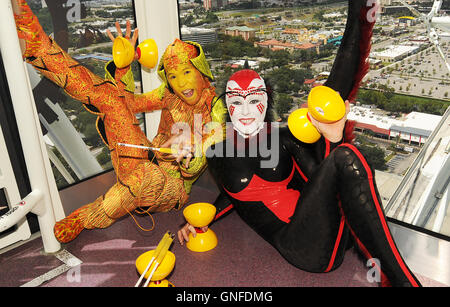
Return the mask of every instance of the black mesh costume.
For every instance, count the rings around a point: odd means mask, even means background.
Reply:
[[[227,142],[216,144],[208,150],[208,166],[221,192],[214,205],[218,210],[216,221],[233,207],[245,222],[277,249],[284,258],[298,268],[313,272],[327,272],[336,268],[342,263],[349,237],[353,237],[358,248],[370,259],[374,259],[381,274],[382,285],[403,286],[420,286],[419,282],[406,265],[397,248],[388,227],[374,178],[374,173],[361,153],[350,143],[331,143],[323,137],[315,144],[306,144],[295,139],[288,129],[268,128],[269,134],[280,137],[262,139],[259,148],[270,148],[278,154],[278,163],[273,167],[261,167],[261,162],[269,159],[265,153],[259,151],[255,157],[248,152],[252,138],[244,140],[234,131],[227,131]],[[368,18],[373,7],[367,5],[369,1],[349,1],[349,12],[345,33],[328,80],[325,84],[338,91],[345,100],[353,101],[360,83],[368,68],[367,60],[373,24]],[[228,154],[234,151],[241,151],[246,149],[247,153],[243,156]]]
[[[372,170],[360,152],[353,145],[346,143],[331,143],[322,137],[317,143],[311,145],[302,143],[294,138],[287,129],[280,129],[278,141],[260,145],[275,152],[272,146],[278,146],[279,162],[275,167],[261,168],[261,161],[268,160],[259,154],[254,157],[233,157],[225,156],[227,146],[239,147],[239,142],[215,145],[223,148],[223,155],[217,155],[217,148],[214,156],[208,158],[208,164],[211,172],[222,192],[215,203],[217,210],[216,220],[221,217],[233,207],[242,219],[267,241],[273,245],[290,263],[301,269],[312,272],[328,272],[338,267],[343,260],[350,233],[360,249],[369,259],[373,258],[380,262],[382,282],[386,285],[389,283],[394,286],[416,286],[420,285],[401,257],[389,231],[374,179]],[[248,148],[248,139],[241,143]],[[241,137],[235,133],[236,140]]]

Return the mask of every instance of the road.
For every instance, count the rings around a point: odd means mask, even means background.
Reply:
[[[112,48],[113,43],[111,42],[104,42],[106,43],[101,43],[92,45],[90,46],[79,48],[69,48],[68,52],[71,54],[76,51],[83,50],[91,51],[97,48],[102,47],[110,47]]]

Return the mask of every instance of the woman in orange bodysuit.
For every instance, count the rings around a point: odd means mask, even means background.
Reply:
[[[186,203],[192,184],[206,167],[206,159],[204,155],[193,157],[187,156],[183,164],[179,163],[181,158],[137,148],[119,146],[118,142],[143,146],[162,147],[172,143],[174,137],[171,132],[173,124],[180,122],[188,124],[189,128],[194,132],[194,115],[201,120],[200,130],[206,124],[212,121],[223,123],[226,111],[222,103],[217,103],[216,93],[210,82],[213,78],[200,45],[176,39],[165,51],[158,67],[158,74],[163,80],[162,87],[141,95],[134,95],[134,83],[129,66],[121,69],[114,66],[114,62],[107,63],[105,79],[98,77],[73,59],[45,34],[37,19],[24,0],[16,0],[15,17],[19,38],[27,43],[23,57],[43,75],[65,90],[67,94],[83,103],[88,111],[97,115],[97,128],[103,140],[110,150],[112,162],[117,176],[117,183],[93,202],[78,209],[55,225],[54,232],[57,239],[62,242],[68,242],[76,238],[83,229],[104,228],[109,226],[119,218],[139,207],[146,207],[147,212],[160,212],[182,207]],[[160,125],[156,136],[151,143],[142,131],[134,114],[162,109]],[[205,135],[201,140],[205,141],[209,136]]]

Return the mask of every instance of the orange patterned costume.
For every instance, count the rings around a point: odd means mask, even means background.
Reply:
[[[39,72],[65,90],[68,95],[82,102],[88,111],[97,115],[97,128],[103,140],[110,150],[111,158],[117,177],[117,183],[95,201],[80,208],[61,221],[57,222],[54,228],[56,238],[62,242],[70,242],[84,229],[101,228],[108,227],[119,218],[139,207],[148,207],[147,212],[162,212],[183,206],[187,201],[192,183],[198,178],[207,165],[204,155],[193,158],[187,169],[172,159],[165,159],[163,154],[154,151],[155,161],[149,161],[149,151],[142,149],[118,146],[117,143],[159,147],[171,137],[171,126],[177,122],[186,122],[192,129],[194,125],[194,114],[201,114],[202,126],[211,121],[223,122],[226,111],[221,103],[215,103],[216,92],[209,82],[212,77],[200,46],[194,43],[177,40],[168,47],[161,61],[158,71],[164,82],[160,88],[141,95],[134,95],[134,82],[129,68],[120,69],[113,66],[112,74],[107,74],[105,79],[100,78],[74,60],[46,35],[25,1],[21,1],[21,15],[15,15],[19,38],[25,39],[27,47],[24,56]],[[192,105],[186,103],[170,90],[163,70],[168,64],[174,65],[189,61],[208,79],[197,103]],[[156,136],[151,143],[142,131],[134,114],[162,109],[161,122]],[[203,55],[203,60],[198,58]]]

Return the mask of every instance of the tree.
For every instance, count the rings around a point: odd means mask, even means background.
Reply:
[[[274,108],[279,117],[283,118],[286,113],[288,113],[293,106],[293,100],[289,95],[281,93],[283,94],[277,94],[274,104]]]
[[[102,165],[106,164],[107,163],[111,160],[110,156],[110,152],[108,148],[105,146],[104,146],[101,152],[96,158],[98,162]]]
[[[289,62],[289,52],[285,50],[277,50],[271,54],[270,59],[273,64],[273,67],[281,67],[287,65]]]
[[[217,15],[210,11],[208,11],[204,20],[205,23],[215,23],[219,21],[219,17],[218,19]]]
[[[362,145],[358,145],[358,148],[366,159],[368,161],[369,165],[376,169],[381,170],[387,170],[388,168],[386,164],[386,162],[384,158],[385,154],[384,150],[380,148],[361,144]]]

